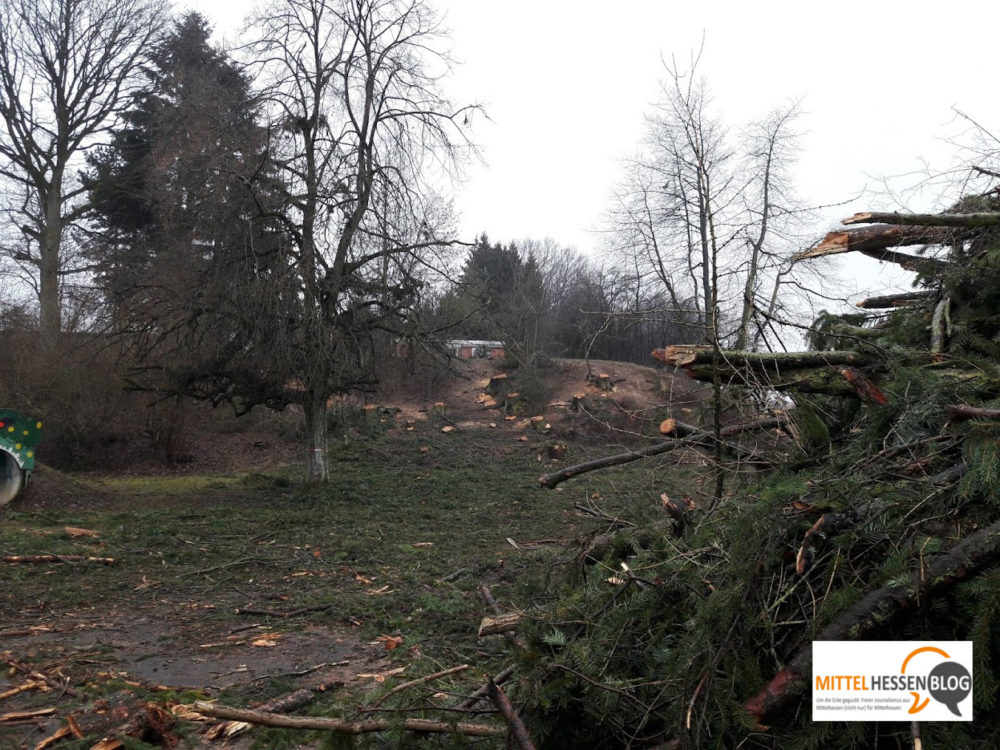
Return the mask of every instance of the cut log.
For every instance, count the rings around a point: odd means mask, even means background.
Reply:
[[[934,298],[938,292],[934,291],[913,291],[904,293],[890,295],[871,297],[856,303],[855,306],[864,309],[886,309],[904,307],[912,303],[928,301]]]
[[[281,714],[226,707],[200,701],[193,703],[193,710],[207,716],[277,727],[324,730],[353,735],[390,730],[398,730],[434,733],[457,733],[469,736],[493,736],[505,733],[506,728],[489,725],[460,722],[455,723],[425,719],[406,719],[393,721],[377,719],[351,721],[333,718],[300,716],[289,716]]]
[[[845,225],[864,224],[883,224],[913,226],[954,227],[975,228],[979,227],[1000,226],[1000,212],[987,212],[963,214],[909,214],[894,212],[861,212],[844,219],[840,222]]]
[[[871,592],[810,639],[762,690],[744,703],[744,709],[761,724],[794,701],[809,687],[813,640],[855,640],[863,638],[877,628],[884,626],[903,611],[911,608],[1000,560],[1000,521],[966,537],[946,552],[936,556],[924,564],[903,583],[891,583]]]
[[[924,258],[891,252],[890,248],[919,245],[948,245],[956,239],[954,230],[937,227],[916,227],[885,225],[877,225],[857,229],[837,230],[829,232],[818,245],[808,250],[793,255],[794,261],[843,253],[858,251],[880,260],[897,263],[910,270],[918,270],[931,266],[939,267],[949,265],[944,260]]]
[[[523,614],[519,613],[505,613],[500,615],[483,617],[478,632],[477,637],[481,637],[505,633],[515,630],[525,618]]]

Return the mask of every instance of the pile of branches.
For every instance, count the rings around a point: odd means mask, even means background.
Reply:
[[[946,747],[967,747],[1000,732],[995,706],[1000,662],[1000,485],[1000,205],[939,215],[862,214],[844,221],[848,225],[877,222],[875,226],[833,233],[801,258],[856,250],[918,271],[918,289],[909,294],[861,301],[857,315],[821,317],[807,353],[765,354],[680,346],[657,351],[656,357],[701,380],[781,392],[794,404],[787,430],[798,444],[798,454],[704,508],[669,500],[682,494],[664,478],[664,525],[657,533],[624,528],[582,585],[562,597],[530,634],[522,714],[537,736],[556,745],[599,747],[737,747],[810,748],[912,746],[916,729],[908,724],[812,722],[809,700],[813,640],[973,640],[975,724],[927,724],[922,739]],[[721,440],[721,430],[696,430],[641,453],[656,456],[677,442],[708,448]],[[545,487],[623,460],[613,457],[542,477]],[[908,255],[895,248],[907,244],[940,246]],[[768,414],[752,422],[773,429]]]

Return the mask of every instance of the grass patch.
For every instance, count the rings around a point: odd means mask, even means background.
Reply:
[[[89,617],[182,618],[194,646],[257,620],[275,632],[298,633],[311,626],[347,630],[366,642],[383,635],[402,636],[404,645],[386,656],[403,665],[420,658],[433,665],[471,664],[491,670],[513,658],[506,643],[498,638],[476,640],[479,619],[488,611],[476,588],[486,582],[503,607],[526,609],[551,601],[575,562],[566,542],[606,530],[606,523],[573,508],[575,502],[591,504],[610,516],[654,519],[659,512],[659,493],[689,491],[691,470],[653,462],[580,477],[556,492],[539,488],[538,475],[553,465],[538,461],[548,438],[532,435],[525,444],[509,433],[458,432],[449,434],[367,435],[331,447],[331,481],[324,485],[295,485],[280,476],[244,475],[176,477],[123,477],[85,484],[122,499],[117,505],[90,510],[19,512],[16,505],[0,511],[0,553],[114,557],[116,565],[64,564],[4,566],[0,595],[1,629],[11,624],[55,622],[84,612]],[[288,684],[277,679],[222,693],[236,704],[279,694]],[[573,445],[572,462],[621,450],[621,445]],[[279,611],[318,608],[289,619],[238,615],[239,608]],[[349,710],[357,697],[331,696],[321,703],[323,711]],[[97,536],[74,536],[65,526],[89,529]],[[465,677],[473,685],[483,672]]]

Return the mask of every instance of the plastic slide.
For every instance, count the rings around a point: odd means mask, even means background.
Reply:
[[[42,422],[24,417],[14,410],[0,409],[0,507],[11,502],[21,491],[27,483],[35,464],[35,448],[41,436]]]

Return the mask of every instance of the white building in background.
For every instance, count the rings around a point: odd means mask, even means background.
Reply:
[[[499,341],[475,340],[463,340],[457,339],[446,342],[446,348],[453,354],[462,359],[503,359],[505,355],[505,346],[503,342]]]

